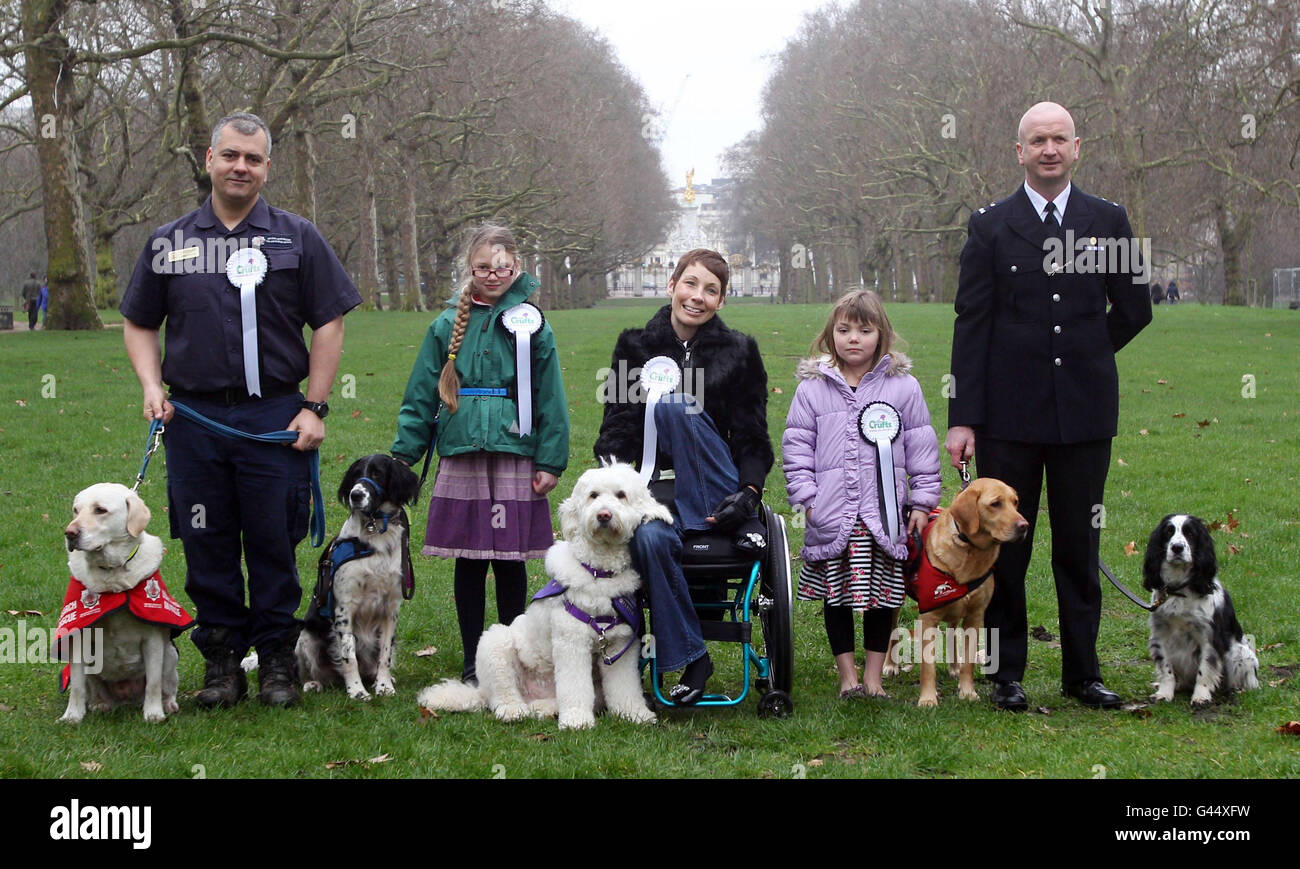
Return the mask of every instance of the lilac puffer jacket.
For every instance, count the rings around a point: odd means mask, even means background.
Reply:
[[[855,390],[848,386],[841,373],[824,359],[804,359],[796,371],[800,381],[788,414],[783,441],[783,460],[790,504],[812,511],[807,520],[802,558],[815,562],[842,555],[857,517],[861,517],[879,545],[896,560],[906,558],[905,534],[901,530],[897,542],[888,539],[878,493],[877,450],[860,436],[858,427],[860,411],[872,402],[883,401],[893,406],[901,416],[903,430],[892,444],[900,529],[906,529],[905,503],[928,511],[940,501],[940,467],[938,442],[920,386],[910,372],[911,362],[901,353],[886,354]]]

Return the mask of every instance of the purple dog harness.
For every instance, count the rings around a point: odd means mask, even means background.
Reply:
[[[612,616],[594,616],[578,607],[566,598],[562,601],[565,611],[574,618],[589,625],[598,636],[603,663],[608,666],[614,663],[635,644],[641,631],[641,610],[631,598],[627,596],[610,599],[616,613]],[[606,633],[623,622],[633,628],[633,636],[623,648],[611,657],[608,654]],[[564,594],[568,590],[556,580],[552,580],[531,599],[535,601]],[[596,569],[582,562],[582,567],[597,578],[611,578],[614,572]]]

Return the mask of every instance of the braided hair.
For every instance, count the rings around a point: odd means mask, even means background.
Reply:
[[[499,251],[516,258],[518,254],[517,242],[511,231],[502,225],[485,224],[478,227],[469,235],[464,251],[465,274],[459,292],[455,317],[451,333],[447,359],[441,371],[439,382],[439,395],[447,410],[453,413],[457,410],[460,385],[460,379],[455,367],[455,360],[461,346],[468,323],[472,304],[473,284],[473,256],[478,249],[486,245],[493,249],[494,255]]]

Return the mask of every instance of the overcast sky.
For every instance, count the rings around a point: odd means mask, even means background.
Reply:
[[[797,31],[806,12],[828,5],[835,0],[602,0],[549,0],[551,7],[601,32],[611,42],[621,63],[637,78],[668,128],[661,149],[672,186],[684,185],[686,171],[694,167],[696,183],[706,182],[720,174],[721,153],[760,125],[761,92],[775,59],[789,37]]]

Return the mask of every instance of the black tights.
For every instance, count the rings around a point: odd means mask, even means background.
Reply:
[[[849,607],[824,605],[824,621],[832,653],[835,657],[841,654],[854,652],[855,648],[853,609]],[[894,609],[871,609],[863,612],[863,626],[864,644],[867,651],[884,653],[888,651],[888,645]]]
[[[489,560],[457,558],[454,569],[454,592],[459,628],[463,645],[466,672],[473,670],[479,639],[484,630],[484,618],[486,603],[486,575],[490,562],[495,576],[498,621],[503,624],[510,624],[516,617],[524,612],[527,581],[525,562],[499,559]]]

